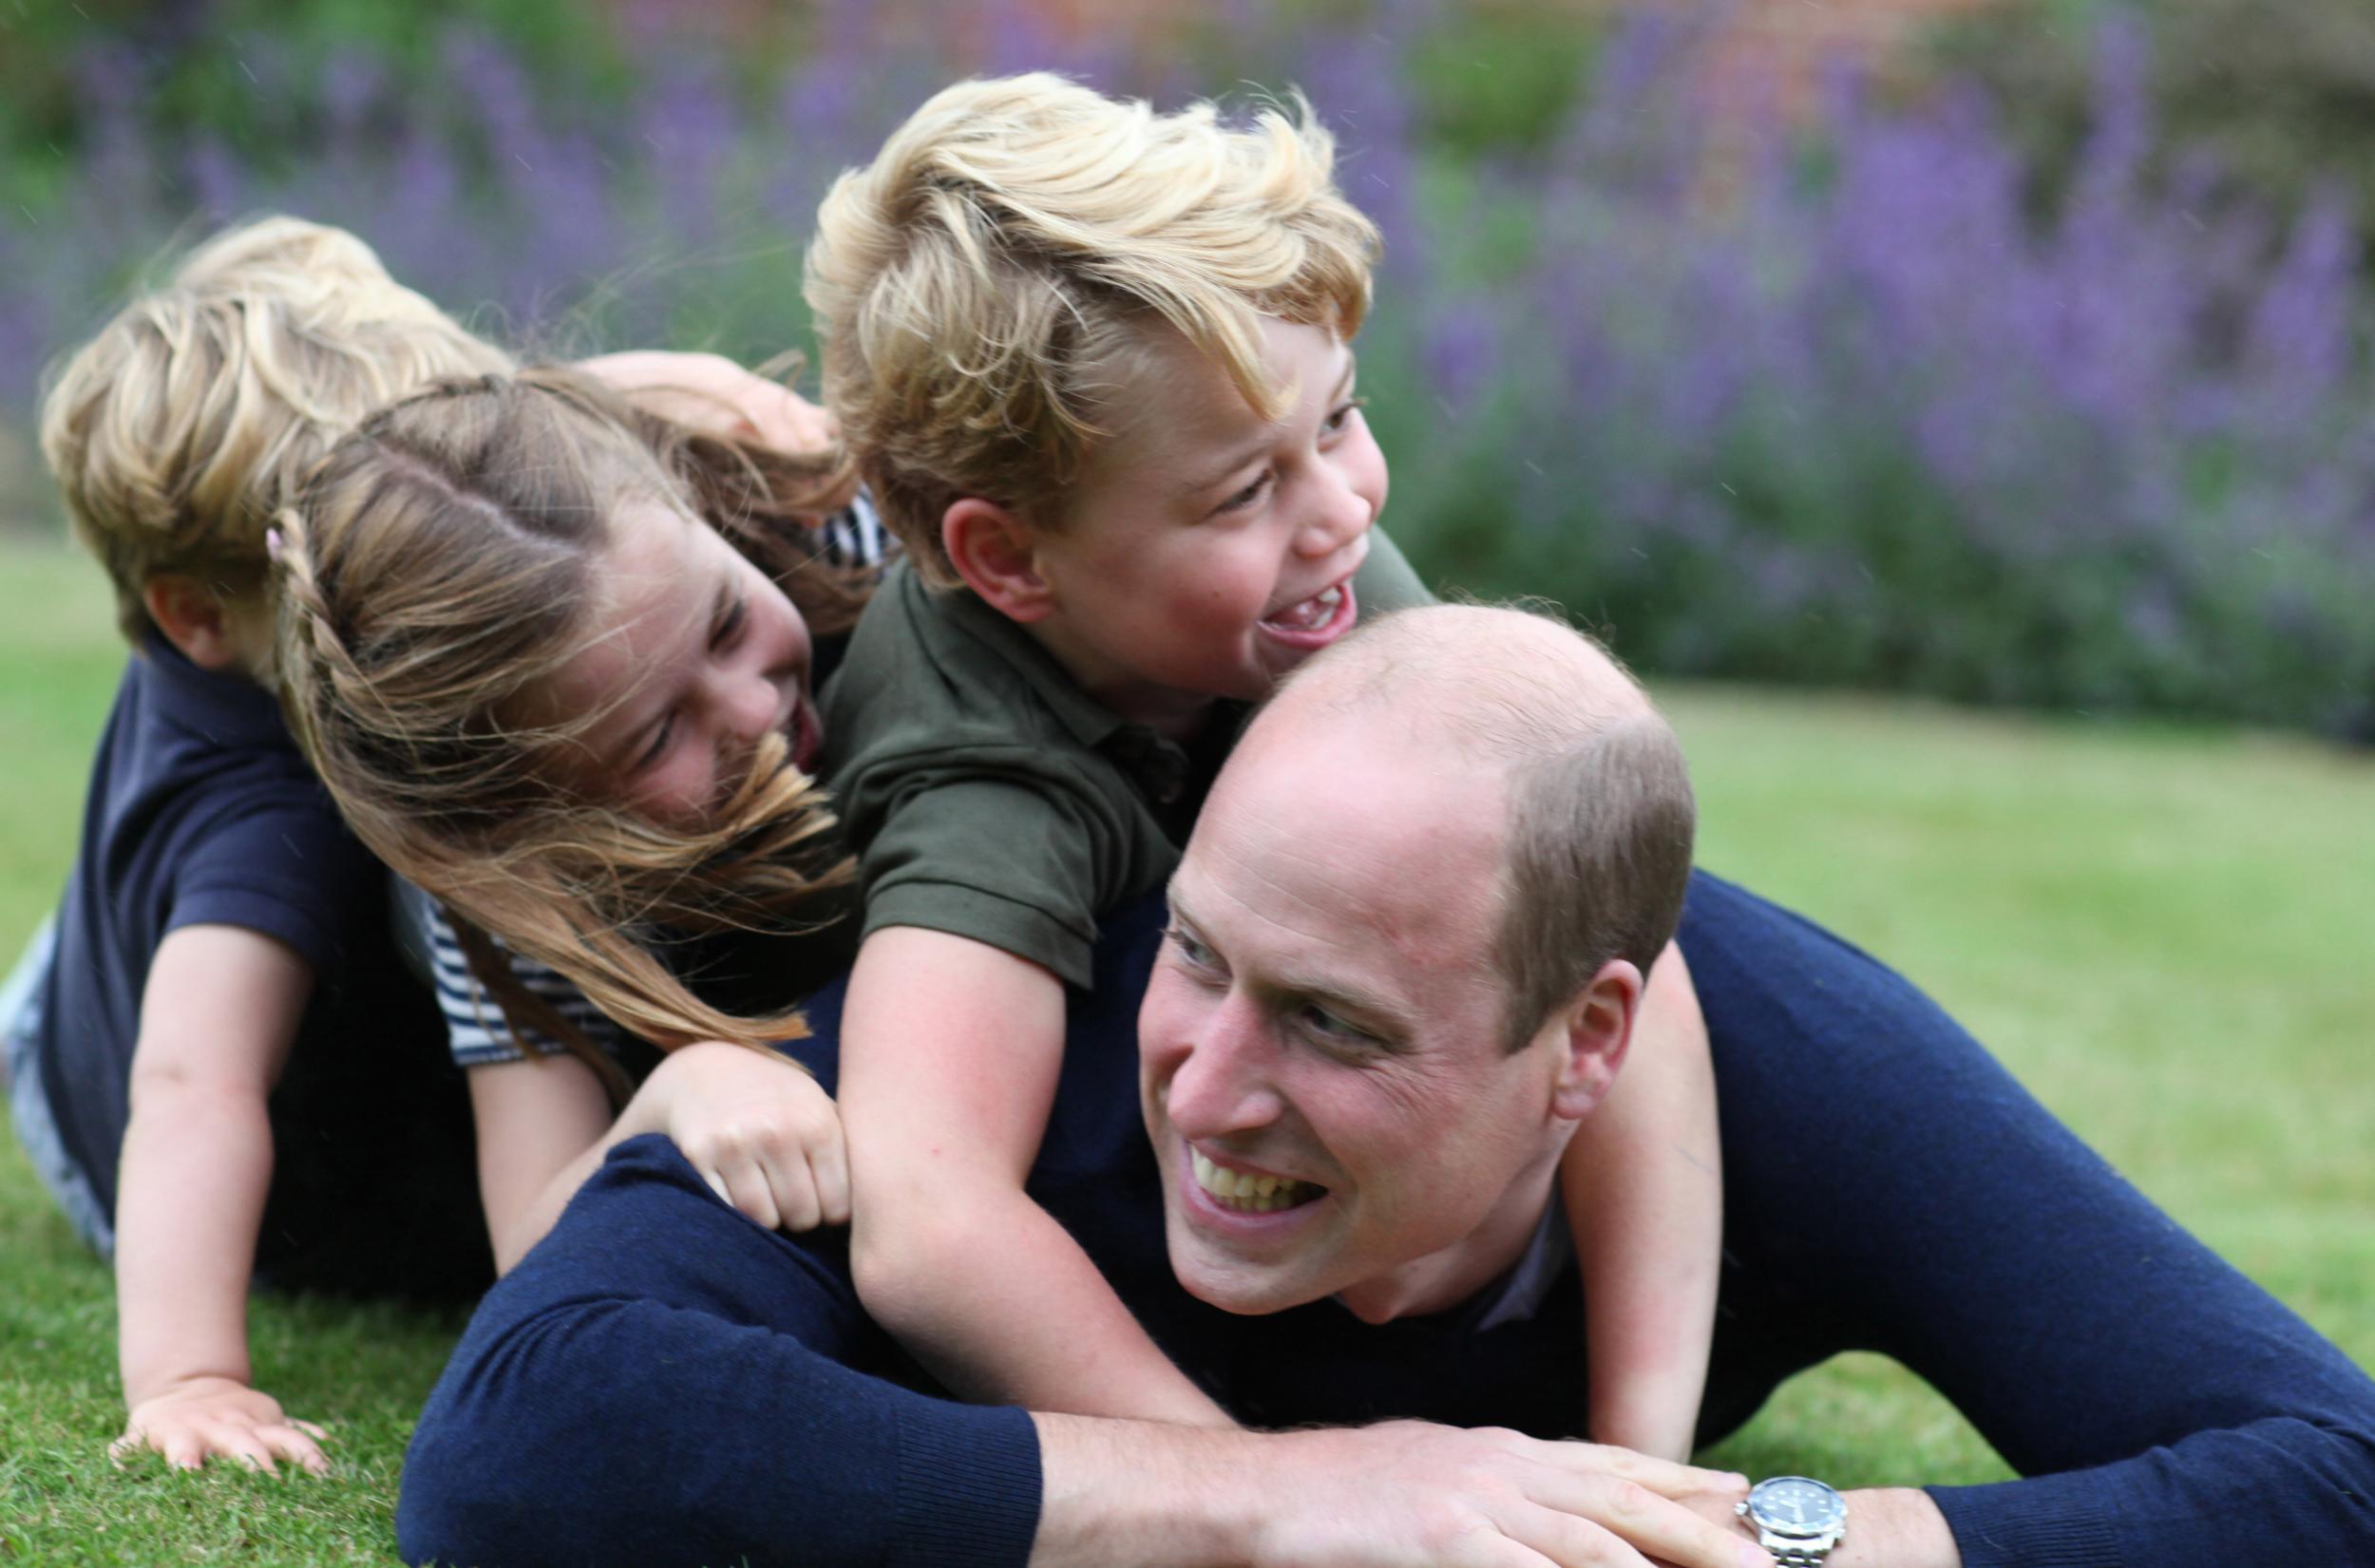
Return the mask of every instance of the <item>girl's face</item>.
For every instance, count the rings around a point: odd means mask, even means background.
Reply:
[[[566,723],[596,713],[568,764],[576,786],[667,825],[698,827],[710,821],[748,775],[752,752],[770,731],[785,735],[793,764],[808,770],[822,747],[822,729],[809,688],[811,644],[803,617],[779,588],[707,524],[664,502],[639,500],[619,508],[610,546],[593,562],[591,602],[580,626],[581,646],[531,700],[544,722]]]

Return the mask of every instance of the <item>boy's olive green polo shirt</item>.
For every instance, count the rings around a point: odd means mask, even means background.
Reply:
[[[1097,918],[1167,881],[1206,792],[1234,737],[1241,711],[1217,713],[1205,741],[1186,748],[1096,704],[1026,632],[963,590],[932,595],[904,561],[893,568],[853,633],[844,663],[825,694],[826,751],[823,767],[850,843],[858,848],[865,905],[862,935],[890,926],[916,926],[970,937],[1043,965],[1070,985],[1087,986]],[[1371,552],[1354,584],[1361,615],[1429,601],[1431,596],[1389,540],[1373,531]]]

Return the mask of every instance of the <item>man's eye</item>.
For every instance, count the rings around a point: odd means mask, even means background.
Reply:
[[[1376,1037],[1368,1031],[1347,1021],[1321,1005],[1306,1003],[1296,1009],[1292,1017],[1299,1026],[1316,1037],[1337,1047],[1361,1047],[1376,1044]]]
[[[1215,955],[1207,946],[1184,930],[1175,926],[1167,929],[1165,935],[1184,963],[1198,969],[1211,969],[1216,961]]]

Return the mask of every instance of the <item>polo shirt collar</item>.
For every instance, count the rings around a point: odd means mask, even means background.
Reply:
[[[139,653],[147,667],[147,679],[157,686],[161,708],[176,726],[226,747],[294,746],[274,692],[240,674],[210,671],[196,665],[161,634],[152,631],[144,637]]]
[[[1088,694],[1052,654],[1017,624],[995,611],[969,591],[953,591],[945,606],[945,622],[982,646],[991,656],[1012,669],[1078,744],[1111,757],[1158,806],[1181,803],[1195,784],[1196,765],[1187,748],[1157,734],[1150,726],[1121,717]]]

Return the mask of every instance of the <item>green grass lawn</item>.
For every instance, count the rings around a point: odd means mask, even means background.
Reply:
[[[1804,911],[1894,961],[1994,1047],[2045,1102],[2180,1219],[2365,1364],[2375,1365],[2375,1157],[2369,1152],[2366,1048],[2374,1041],[2375,761],[2284,738],[1956,714],[1910,705],[1701,689],[1662,692],[1692,754],[1702,800],[1705,863]],[[328,1482],[167,1474],[153,1460],[116,1473],[101,1455],[119,1424],[109,1281],[50,1211],[11,1141],[0,1141],[0,1564],[391,1561],[390,1521],[405,1434],[458,1326],[454,1320],[312,1302],[261,1302],[253,1314],[258,1377],[295,1411],[331,1424],[339,1474]],[[0,546],[0,746],[14,763],[0,803],[0,945],[11,954],[54,897],[74,839],[84,772],[122,656],[95,572],[63,551]],[[1870,1357],[1849,1357],[1796,1381],[1716,1458],[1754,1471],[1799,1467],[1848,1483],[1996,1478],[2004,1467],[1950,1409],[1911,1378]]]

